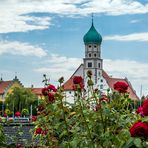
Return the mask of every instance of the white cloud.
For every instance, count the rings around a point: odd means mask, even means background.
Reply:
[[[123,77],[121,78],[127,77],[128,79],[132,84],[134,88],[137,92],[137,93],[140,97],[140,90],[141,84],[143,87],[143,95],[148,95],[148,74],[147,76],[148,71],[147,66],[148,68],[148,63],[144,63],[135,61],[127,60],[118,60],[104,59],[104,68],[108,73],[114,77]]]
[[[5,54],[20,55],[27,56],[31,56],[42,57],[47,55],[46,51],[39,47],[34,46],[28,43],[26,43],[15,41],[0,41],[0,55]]]
[[[0,1],[0,33],[19,32],[24,32],[37,29],[41,30],[46,29],[51,25],[51,17],[45,17],[39,16],[33,17],[28,14],[33,13],[47,13],[54,14],[71,16],[76,15],[82,15],[84,16],[89,14],[93,12],[96,13],[103,13],[107,15],[112,15],[133,14],[139,14],[148,13],[148,4],[143,4],[135,0],[104,0],[100,1],[96,0],[60,0],[32,0],[34,1],[26,0],[3,0],[5,1]]]
[[[104,68],[103,68],[108,74],[113,76],[114,77],[123,78],[127,77],[130,82],[132,83],[133,87],[137,92],[138,96],[140,91],[141,83],[143,86],[143,94],[148,94],[148,88],[147,90],[148,82],[148,74],[147,76],[148,71],[147,66],[148,68],[148,63],[143,63],[135,61],[127,60],[118,60],[104,59]],[[56,55],[52,55],[46,60],[42,62],[44,63],[38,63],[38,68],[35,68],[34,71],[39,73],[46,74],[50,77],[51,80],[57,81],[59,77],[64,76],[66,81],[70,76],[71,76],[82,62],[82,59],[76,58],[71,58],[63,56]]]
[[[108,40],[121,41],[148,41],[148,32],[144,32],[142,33],[136,33],[124,35],[118,35],[108,36],[104,37],[104,40]]]
[[[132,20],[129,22],[133,24],[136,23],[141,22],[141,20],[138,20],[134,19],[136,20]]]
[[[34,69],[34,71],[44,74],[44,73],[49,75],[50,79],[54,79],[52,80],[57,81],[59,77],[64,76],[65,80],[69,78],[74,72],[82,62],[82,60],[78,58],[69,58],[64,56],[60,56],[56,54],[52,54],[49,58],[41,63],[39,63],[44,65],[44,66]],[[46,65],[48,66],[45,66]]]

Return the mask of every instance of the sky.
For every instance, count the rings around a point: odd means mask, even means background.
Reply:
[[[91,26],[91,14],[94,13],[94,25],[98,32],[102,35],[103,41],[101,47],[103,62],[103,69],[110,75],[114,77],[127,78],[132,84],[138,95],[148,95],[148,16],[148,0],[0,0],[0,73],[4,81],[5,80],[12,80],[16,74],[18,78],[24,86],[29,87],[33,84],[36,87],[42,87],[43,74],[47,74],[47,76],[50,80],[51,83],[57,83],[58,77],[64,76],[66,81],[83,61],[84,55],[84,46],[83,37]]]

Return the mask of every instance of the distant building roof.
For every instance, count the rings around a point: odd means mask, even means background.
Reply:
[[[31,90],[33,94],[42,96],[42,88],[31,88]]]
[[[11,81],[0,81],[0,93],[1,95],[5,93],[5,90],[9,88],[13,83],[13,80],[9,80]]]

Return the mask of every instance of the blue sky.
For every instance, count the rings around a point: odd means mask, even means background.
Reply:
[[[102,48],[102,57],[104,60],[104,69],[111,75],[115,77],[127,77],[132,84],[138,95],[139,95],[141,84],[143,88],[143,94],[148,95],[148,57],[147,59],[148,51],[148,0],[68,0],[32,0],[34,1],[26,0],[0,0],[0,72],[3,76],[3,80],[9,80],[14,78],[16,72],[19,79],[26,86],[31,86],[33,83],[35,87],[39,87],[43,86],[42,81],[42,76],[45,72],[52,82],[55,84],[59,76],[64,76],[66,80],[72,74],[82,61],[84,54],[84,48],[83,37],[89,29],[91,25],[91,13],[94,12],[94,23],[95,27],[102,36],[103,37]]]

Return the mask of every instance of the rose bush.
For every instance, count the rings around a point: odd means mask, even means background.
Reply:
[[[148,142],[147,144],[148,138],[148,98],[144,100],[141,106],[140,106],[136,109],[136,113],[140,115],[138,119],[138,121],[137,121],[131,125],[130,130],[131,137],[134,137],[130,139],[130,142],[131,144],[135,142],[136,143],[138,147],[148,147]]]
[[[75,103],[71,104],[65,101],[65,93],[63,87],[63,78],[59,80],[59,84],[58,88],[53,87],[50,83],[49,85],[45,79],[46,84],[42,92],[46,99],[41,100],[40,104],[38,108],[38,116],[35,122],[35,128],[32,133],[33,133],[33,138],[37,140],[40,147],[52,147],[69,148],[84,147],[97,148],[99,147],[104,148],[109,147],[117,148],[121,147],[125,148],[132,147],[139,147],[137,146],[145,147],[147,146],[145,142],[147,139],[147,121],[138,121],[142,118],[138,113],[137,115],[135,110],[132,105],[132,101],[126,93],[128,88],[128,85],[124,83],[117,83],[114,88],[118,91],[113,92],[107,91],[107,96],[102,96],[97,89],[93,89],[93,83],[91,77],[92,76],[90,72],[88,72],[88,87],[89,93],[85,92],[85,94],[83,93],[83,89],[81,89],[81,85],[83,81],[80,77],[76,77],[73,79],[74,87],[76,84],[75,91],[75,97],[74,95]],[[144,133],[141,132],[144,131]]]

